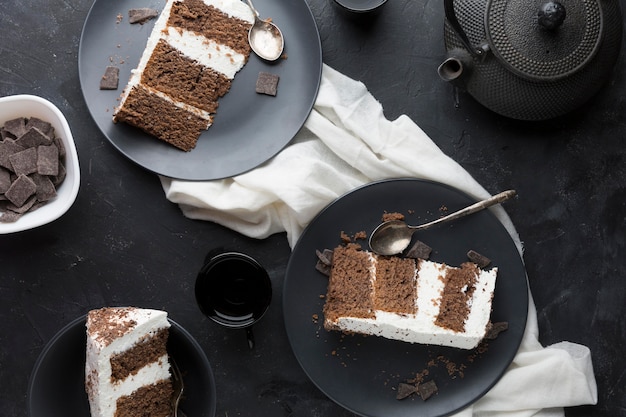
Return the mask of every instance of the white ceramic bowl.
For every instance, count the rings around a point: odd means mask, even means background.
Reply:
[[[0,98],[0,127],[7,121],[20,117],[36,117],[50,123],[55,128],[55,133],[62,141],[66,149],[65,164],[67,173],[65,179],[57,188],[57,196],[39,208],[20,217],[17,221],[10,223],[0,223],[0,234],[7,234],[27,230],[52,222],[64,214],[73,204],[78,193],[80,182],[80,174],[78,157],[71,131],[66,119],[59,109],[52,103],[40,97],[31,95],[15,95]]]

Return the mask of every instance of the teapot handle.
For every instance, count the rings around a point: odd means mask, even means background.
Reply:
[[[482,48],[476,48],[472,45],[470,41],[457,18],[454,9],[454,0],[444,0],[445,16],[448,22],[463,44],[467,50],[473,57],[478,58],[482,58],[485,52]]]

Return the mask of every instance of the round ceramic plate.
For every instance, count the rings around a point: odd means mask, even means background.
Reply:
[[[89,417],[90,413],[85,384],[86,331],[85,326],[86,318],[82,317],[75,320],[59,331],[45,347],[36,363],[30,380],[28,394],[29,417]],[[212,369],[202,349],[191,335],[178,324],[170,320],[171,327],[168,342],[168,353],[176,362],[181,371],[185,388],[185,393],[179,408],[189,417],[214,417],[216,408],[216,389]]]
[[[359,415],[373,417],[445,416],[461,409],[478,399],[496,383],[516,354],[525,329],[528,305],[528,290],[525,269],[515,245],[507,231],[490,211],[483,211],[457,221],[418,233],[415,237],[433,248],[430,260],[455,265],[467,261],[466,253],[472,249],[492,259],[492,265],[499,268],[491,318],[493,322],[508,322],[509,329],[479,349],[467,350],[406,343],[372,336],[347,335],[324,331],[322,311],[328,278],[316,270],[316,250],[332,249],[341,244],[340,232],[352,236],[361,231],[371,232],[386,211],[404,213],[409,224],[417,224],[438,218],[441,214],[459,209],[476,201],[454,188],[437,183],[412,179],[402,179],[372,183],[349,193],[328,206],[307,227],[294,249],[287,268],[283,296],[285,324],[292,348],[300,364],[309,377],[326,395],[345,408]],[[415,395],[402,400],[396,399],[398,384],[412,380],[425,371],[429,372],[425,379],[435,381],[439,392],[425,401]]]
[[[271,17],[284,34],[286,59],[280,59],[274,63],[267,63],[251,53],[248,63],[236,76],[229,91],[219,102],[219,107],[212,126],[202,134],[195,149],[189,152],[182,151],[123,123],[113,124],[112,119],[113,111],[133,69],[138,63],[154,24],[154,19],[143,24],[128,24],[128,10],[143,7],[162,10],[165,0],[95,0],[84,25],[79,50],[79,73],[82,91],[88,108],[96,124],[114,147],[131,160],[154,173],[174,178],[192,180],[209,180],[233,176],[249,170],[268,160],[289,143],[303,125],[315,102],[321,78],[322,60],[321,43],[314,19],[305,0],[257,0],[253,3],[263,17]],[[255,93],[255,85],[260,71],[279,75],[278,91],[276,97]],[[120,68],[118,91],[107,91],[98,88],[106,67],[111,65]]]

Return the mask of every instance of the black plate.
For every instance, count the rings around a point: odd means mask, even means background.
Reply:
[[[294,249],[287,268],[283,294],[285,324],[292,348],[303,369],[320,390],[343,407],[363,416],[384,417],[444,416],[464,408],[487,392],[499,379],[516,354],[525,329],[528,304],[528,290],[525,269],[515,245],[507,231],[490,211],[484,211],[446,225],[418,233],[418,238],[433,248],[431,260],[456,265],[466,261],[467,250],[473,249],[490,258],[499,269],[493,305],[492,321],[508,321],[509,329],[489,344],[486,352],[405,343],[371,336],[345,336],[338,332],[327,332],[322,328],[324,300],[319,296],[326,293],[327,278],[315,270],[316,249],[334,248],[340,244],[339,233],[343,231],[351,236],[360,231],[370,232],[379,223],[383,212],[400,212],[406,214],[409,224],[417,224],[439,217],[444,206],[449,213],[476,201],[454,188],[436,183],[412,179],[399,179],[370,184],[349,193],[331,204],[314,219],[304,232]],[[425,369],[429,370],[428,378],[435,381],[439,389],[438,393],[426,401],[414,396],[400,401],[395,398],[398,383],[411,379]],[[450,375],[442,358],[454,364],[464,372]],[[427,366],[432,359],[437,367]]]
[[[275,63],[266,63],[252,53],[247,64],[237,75],[229,93],[221,99],[213,126],[202,134],[196,148],[189,152],[179,150],[123,123],[114,124],[111,118],[121,92],[129,78],[130,72],[138,63],[155,20],[142,24],[128,24],[128,9],[146,7],[161,10],[166,0],[95,0],[84,25],[79,50],[79,75],[84,98],[91,114],[101,131],[120,152],[139,165],[155,173],[174,178],[193,180],[209,180],[233,176],[249,170],[268,160],[286,146],[303,125],[311,110],[316,98],[321,78],[322,58],[320,38],[311,12],[304,0],[257,0],[254,5],[264,17],[271,17],[284,33],[286,59],[280,59]],[[255,93],[255,84],[260,70],[280,75],[277,97],[272,97]],[[120,85],[117,91],[99,91],[100,80],[108,64],[120,67]],[[118,22],[118,14],[124,18]]]
[[[60,330],[44,349],[36,363],[30,379],[28,394],[29,417],[90,417],[90,411],[84,383],[85,373],[86,342],[85,316],[75,320]],[[211,367],[202,349],[191,335],[174,321],[169,320],[171,325],[168,343],[168,352],[180,368],[185,386],[185,393],[179,408],[189,417],[214,417],[216,408],[216,391],[214,377]]]

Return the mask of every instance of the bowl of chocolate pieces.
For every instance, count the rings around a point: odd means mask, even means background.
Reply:
[[[34,228],[51,222],[62,216],[73,204],[77,196],[80,182],[80,173],[77,152],[68,122],[60,110],[52,103],[40,97],[31,95],[15,95],[0,98],[0,234],[14,233]]]

